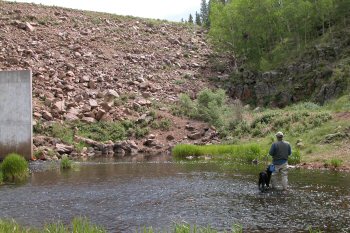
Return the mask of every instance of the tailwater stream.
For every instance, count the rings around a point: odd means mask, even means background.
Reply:
[[[257,188],[258,174],[264,167],[250,165],[240,166],[229,164],[206,163],[144,162],[112,162],[89,162],[79,163],[75,169],[63,171],[51,167],[47,163],[31,164],[34,171],[27,183],[19,185],[8,185],[0,186],[0,219],[14,219],[22,225],[40,227],[47,223],[60,221],[68,225],[74,217],[81,216],[87,217],[91,222],[102,226],[110,232],[142,232],[143,227],[152,227],[159,232],[168,229],[175,223],[187,223],[199,226],[210,226],[221,231],[229,230],[233,224],[242,224],[244,232],[307,232],[309,226],[331,232],[350,232],[350,174],[325,171],[314,171],[293,169],[289,171],[290,190],[285,194],[275,190],[262,195]],[[34,169],[45,166],[49,169]]]

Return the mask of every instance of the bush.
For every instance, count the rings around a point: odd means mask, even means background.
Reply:
[[[171,128],[172,124],[172,121],[169,119],[160,119],[162,120],[152,122],[151,127],[154,129],[159,129],[163,131],[167,131]]]
[[[3,177],[4,181],[11,182],[19,182],[23,181],[27,178],[29,173],[27,161],[21,156],[15,153],[10,153],[12,154],[7,155],[2,164],[2,169]]]
[[[116,122],[96,122],[98,123],[87,124],[83,123],[79,123],[77,126],[78,130],[77,134],[83,137],[89,138],[96,141],[103,142],[110,140],[114,141],[123,140],[126,138],[126,131],[122,123]]]
[[[217,128],[220,133],[224,132],[229,126],[231,120],[232,123],[232,117],[241,118],[241,113],[242,107],[239,105],[234,106],[230,106],[226,103],[227,101],[227,97],[224,90],[221,89],[214,91],[207,89],[200,91],[196,100],[192,101],[189,96],[185,94],[181,94],[179,97],[179,105],[173,108],[173,113],[176,115],[184,115],[189,117],[193,119],[201,120],[209,123]],[[233,114],[233,110],[236,110],[236,114]]]
[[[68,156],[64,155],[66,156],[63,156],[61,160],[60,167],[63,169],[68,169],[72,168],[73,163],[72,160],[69,159]]]

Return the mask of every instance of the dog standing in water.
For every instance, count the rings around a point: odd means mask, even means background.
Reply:
[[[274,165],[269,165],[265,171],[259,173],[259,177],[258,186],[260,191],[263,192],[267,191],[270,186],[271,175],[274,170]]]

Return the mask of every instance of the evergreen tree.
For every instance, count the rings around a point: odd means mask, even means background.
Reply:
[[[188,23],[194,24],[193,23],[193,17],[191,13],[189,16]]]
[[[197,12],[195,14],[195,23],[200,26],[201,24],[200,14]]]
[[[206,0],[202,0],[201,3],[200,13],[202,24],[203,25],[208,26],[209,24],[209,10]]]

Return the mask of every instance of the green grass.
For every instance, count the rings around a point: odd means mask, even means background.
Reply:
[[[319,229],[314,229],[311,227],[308,228],[309,233],[323,233],[325,232]]]
[[[60,165],[61,169],[71,169],[73,165],[73,161],[68,158],[67,156],[63,156],[61,160]]]
[[[326,165],[330,165],[334,167],[335,168],[340,167],[343,163],[343,161],[341,159],[334,158],[327,160],[325,163]]]
[[[294,150],[293,149],[292,154],[288,159],[288,163],[292,165],[299,164],[301,161],[301,154],[299,150]]]
[[[172,153],[174,157],[180,159],[184,159],[189,156],[199,157],[202,156],[212,156],[212,160],[239,160],[247,162],[251,162],[255,159],[263,159],[265,153],[263,153],[264,149],[267,151],[267,147],[263,148],[260,145],[256,144],[229,145],[207,145],[203,146],[183,144],[179,144],[173,148]]]
[[[2,164],[1,167],[4,182],[21,182],[25,180],[28,177],[29,173],[28,164],[26,160],[21,156],[15,153],[10,153],[12,154],[7,155]]]
[[[350,110],[350,95],[344,95],[338,99],[329,101],[325,106],[326,106],[326,108],[332,111],[337,112],[349,112]]]
[[[60,138],[64,143],[71,144],[74,142],[73,132],[72,128],[68,125],[64,124],[56,123],[52,125],[51,132],[53,137]]]
[[[12,220],[0,220],[0,232],[3,233],[106,233],[107,231],[101,227],[97,226],[93,224],[85,218],[74,218],[70,226],[66,226],[61,223],[57,223],[49,224],[42,228],[43,229],[28,228],[20,226],[16,221]]]
[[[45,225],[42,229],[33,228],[20,226],[15,220],[0,220],[0,232],[3,233],[106,233],[107,231],[103,228],[99,226],[93,224],[85,218],[74,218],[71,224],[67,226],[59,222]],[[162,232],[163,233],[169,232],[174,233],[215,233],[222,232],[229,233],[243,233],[242,225],[235,224],[232,226],[230,231],[219,231],[209,226],[203,227],[187,224],[174,224],[169,230],[165,230],[157,231],[150,227],[145,227],[140,230],[136,230],[135,232],[150,233]]]

